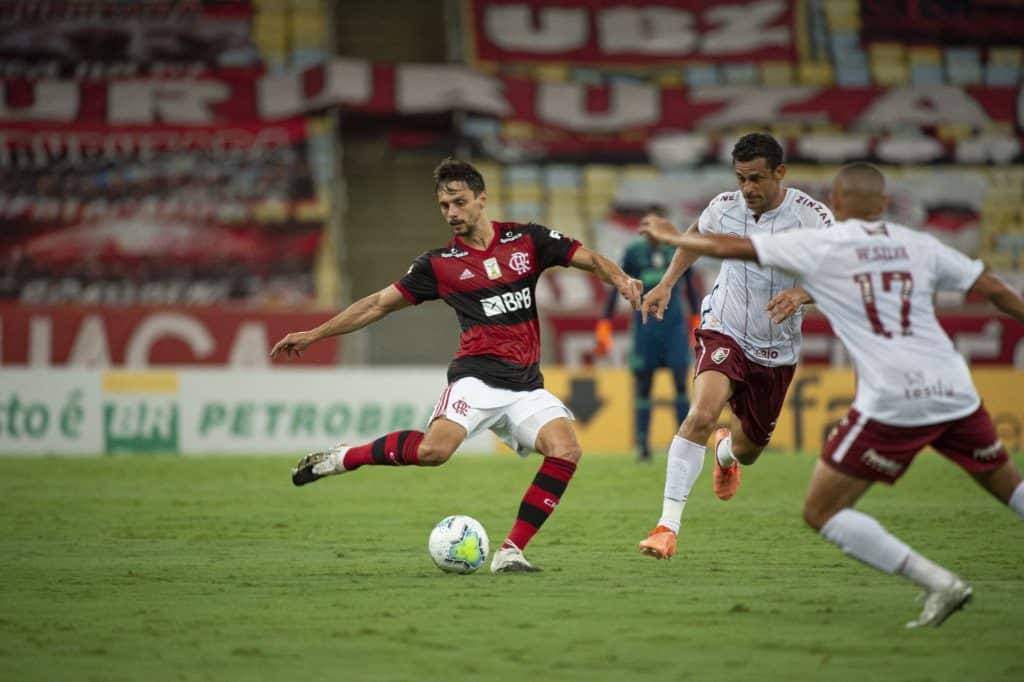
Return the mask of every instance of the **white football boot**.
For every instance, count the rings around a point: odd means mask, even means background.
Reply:
[[[953,582],[941,589],[928,592],[925,597],[924,606],[918,618],[905,624],[907,628],[914,628],[931,626],[938,627],[951,615],[956,611],[963,608],[971,600],[973,593],[973,587],[959,578],[955,578]]]
[[[346,471],[343,463],[344,455],[350,447],[345,444],[338,444],[329,450],[321,452],[311,453],[303,457],[291,471],[293,485],[298,486],[307,484],[326,476],[340,474]]]
[[[513,545],[508,547],[502,547],[495,551],[493,555],[490,569],[492,573],[525,573],[540,572],[542,569],[531,564],[526,559],[521,550]]]

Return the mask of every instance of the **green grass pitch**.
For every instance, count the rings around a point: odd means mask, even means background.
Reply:
[[[896,488],[876,487],[859,506],[923,553],[959,572],[976,586],[975,602],[938,629],[905,631],[902,624],[918,613],[914,587],[851,561],[803,527],[799,512],[813,458],[771,453],[744,472],[744,485],[735,499],[723,504],[710,494],[710,470],[705,471],[686,510],[678,557],[665,563],[640,556],[634,548],[660,512],[663,459],[648,467],[625,457],[586,457],[559,508],[528,548],[527,556],[546,570],[536,575],[446,575],[434,568],[424,547],[432,525],[450,513],[477,517],[500,543],[540,459],[460,456],[440,469],[368,468],[296,490],[288,480],[292,458],[200,458],[0,459],[0,680],[546,680],[915,680],[1024,680],[1024,521],[984,493],[955,467],[932,454],[922,455]]]

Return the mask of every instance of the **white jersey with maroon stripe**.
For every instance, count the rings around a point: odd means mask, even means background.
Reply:
[[[796,273],[852,356],[858,378],[854,408],[870,418],[889,425],[918,426],[956,419],[973,413],[981,404],[966,363],[934,316],[933,298],[936,290],[968,291],[983,271],[983,265],[942,244],[930,235],[891,223],[848,220],[812,239],[793,234],[776,237],[756,236],[752,238],[760,263]]]
[[[735,340],[750,360],[766,366],[794,365],[799,360],[802,316],[800,312],[780,324],[772,323],[765,309],[767,304],[779,292],[797,285],[793,276],[774,268],[737,260],[724,260],[713,288],[701,305],[701,327],[726,334]],[[779,234],[808,229],[830,228],[834,221],[829,209],[799,190],[787,187],[782,203],[775,209],[765,212],[757,220],[747,206],[741,191],[722,193],[710,202],[699,218],[698,226],[699,232],[724,234],[744,237]]]

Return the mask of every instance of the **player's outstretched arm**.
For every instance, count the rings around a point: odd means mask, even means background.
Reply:
[[[571,259],[569,265],[578,269],[592,273],[603,281],[616,287],[620,294],[630,303],[634,310],[638,310],[640,306],[640,298],[643,291],[643,286],[640,280],[629,277],[618,264],[596,252],[581,246],[576,250]]]
[[[649,315],[653,315],[656,319],[661,320],[670,301],[673,289],[682,276],[696,260],[700,254],[690,252],[677,248],[669,265],[658,284],[654,287],[644,296],[641,309],[642,317],[645,324]],[[645,217],[641,224],[641,232],[643,227],[655,221],[659,221],[675,232],[675,228],[670,222],[659,216],[651,214]],[[694,221],[687,230],[686,234],[696,234],[698,230],[698,224]]]
[[[276,358],[283,353],[290,357],[294,354],[297,358],[311,344],[321,339],[344,334],[360,329],[394,312],[411,304],[398,290],[393,284],[355,302],[326,322],[311,330],[290,333],[276,343],[271,352],[271,357]]]
[[[650,236],[659,242],[672,245],[691,253],[710,256],[722,259],[734,259],[752,261],[758,260],[756,251],[751,240],[744,237],[716,234],[704,234],[693,232],[679,233],[669,222],[662,220],[650,220],[641,225],[640,232]]]
[[[980,275],[968,293],[983,296],[1002,312],[1024,323],[1024,300],[1018,292],[1012,289],[997,276],[987,271]]]

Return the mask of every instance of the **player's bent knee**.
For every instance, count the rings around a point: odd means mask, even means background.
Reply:
[[[710,435],[711,431],[716,424],[717,416],[709,410],[697,408],[691,408],[679,430],[680,437],[691,437],[696,436],[705,440]]]
[[[450,448],[437,446],[437,445],[424,442],[419,446],[418,453],[418,463],[422,466],[438,466],[447,462],[451,457],[454,451]]]
[[[582,451],[578,444],[558,446],[551,448],[551,453],[546,453],[545,456],[549,456],[554,458],[563,459],[575,463],[579,461],[582,456]]]

